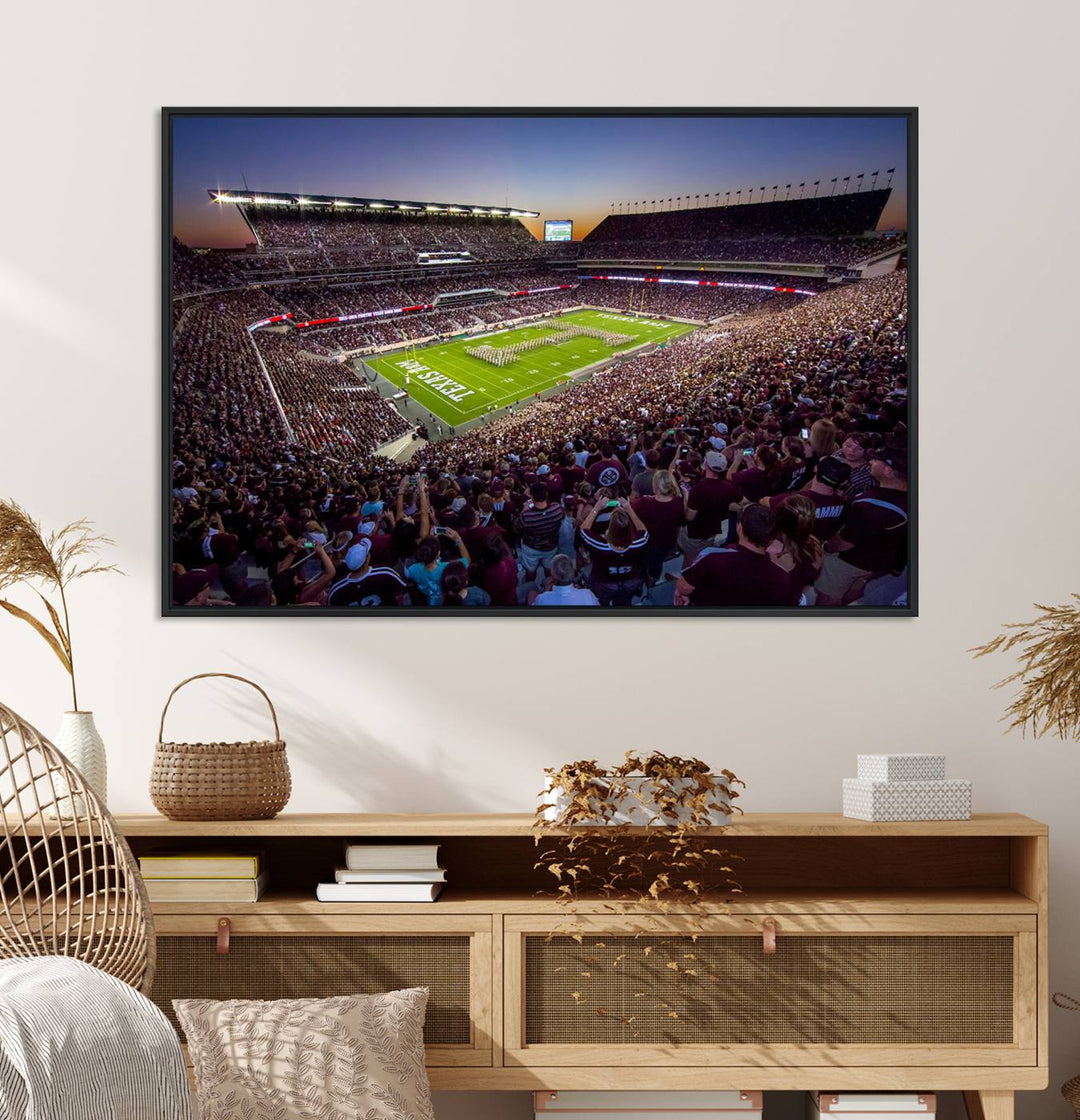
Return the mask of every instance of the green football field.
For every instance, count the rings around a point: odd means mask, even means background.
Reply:
[[[543,323],[450,341],[423,348],[407,349],[365,360],[367,365],[392,383],[406,390],[418,404],[453,426],[464,424],[489,411],[511,405],[570,379],[579,370],[641,344],[663,342],[695,329],[686,325],[625,315],[614,311],[581,310],[558,317],[561,321],[632,336],[632,340],[611,348],[599,339],[580,336],[527,351],[508,365],[498,366],[465,353],[465,349],[486,344],[498,349],[534,337],[555,337],[554,332],[544,329]]]

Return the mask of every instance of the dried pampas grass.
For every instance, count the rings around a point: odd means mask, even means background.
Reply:
[[[999,689],[1020,682],[1020,690],[1001,719],[1008,721],[1008,730],[1019,728],[1023,736],[1030,730],[1036,739],[1050,732],[1063,739],[1080,735],[1080,594],[1073,594],[1073,602],[1055,606],[1034,605],[1042,613],[1031,622],[1006,624],[1004,633],[971,651],[976,657],[1018,649],[1019,669],[996,684]]]
[[[81,519],[46,535],[26,510],[13,501],[0,500],[0,596],[0,609],[30,625],[46,642],[60,661],[71,680],[73,707],[79,709],[66,592],[71,583],[90,574],[120,571],[115,566],[101,563],[96,559],[100,548],[113,544],[109,539],[94,533],[90,522]],[[35,591],[46,613],[48,621],[8,600],[5,594],[9,589],[23,583]],[[47,597],[46,592],[58,594],[60,603],[59,612]]]

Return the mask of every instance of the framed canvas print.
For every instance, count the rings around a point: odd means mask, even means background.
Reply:
[[[916,111],[912,109],[166,109],[163,111],[163,613],[174,616],[544,615],[912,615],[916,613]]]

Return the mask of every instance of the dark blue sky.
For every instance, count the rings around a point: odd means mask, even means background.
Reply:
[[[175,234],[195,246],[242,246],[251,236],[235,208],[215,205],[207,198],[207,187],[240,188],[245,177],[251,190],[288,191],[516,207],[540,211],[541,219],[527,224],[540,236],[543,218],[572,218],[578,239],[608,214],[612,203],[731,191],[767,188],[779,183],[783,199],[785,184],[822,180],[821,193],[829,193],[832,176],[854,175],[865,171],[864,187],[869,189],[871,173],[896,168],[892,195],[880,228],[906,228],[906,120],[898,117],[595,118],[569,117],[394,118],[174,117],[173,181]]]

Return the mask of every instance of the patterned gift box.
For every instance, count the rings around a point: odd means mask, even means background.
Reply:
[[[909,781],[870,781],[859,778],[845,778],[843,784],[843,816],[871,822],[933,820],[963,820],[971,817],[972,783],[968,780]]]
[[[857,756],[858,762],[857,777],[862,780],[877,781],[939,781],[945,779],[945,754],[909,753],[905,754],[861,754]]]

